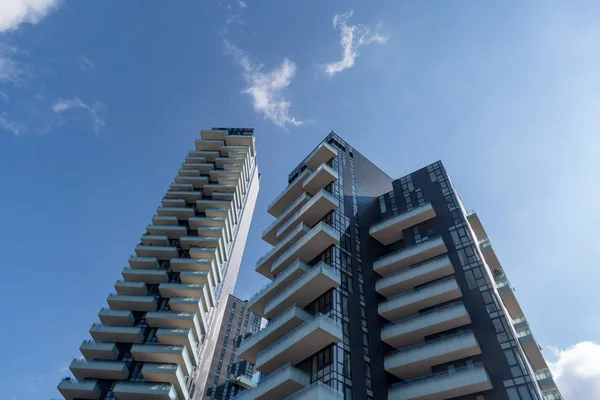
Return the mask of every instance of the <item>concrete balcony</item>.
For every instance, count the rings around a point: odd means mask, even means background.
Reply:
[[[482,254],[486,263],[490,268],[492,270],[497,269],[502,267],[493,248],[491,244],[487,238],[479,242],[479,246]]]
[[[224,140],[228,133],[228,131],[226,130],[211,129],[211,130],[205,129],[207,130],[201,130],[200,134],[202,139],[207,140]]]
[[[517,336],[522,347],[530,363],[534,370],[547,369],[549,368],[541,352],[541,350],[533,335],[529,329],[524,329],[517,332]]]
[[[283,399],[297,392],[310,384],[310,375],[288,363],[259,382],[255,388],[241,393],[234,397],[235,400],[258,400]]]
[[[142,328],[131,326],[113,326],[97,324],[93,324],[89,331],[90,334],[94,341],[99,342],[110,342],[133,343],[142,343],[144,339],[144,333]]]
[[[312,198],[306,193],[302,193],[281,215],[281,216],[271,223],[267,228],[263,230],[262,239],[268,243],[274,246],[278,243],[278,239],[276,233],[280,226],[288,221],[289,217],[293,215]]]
[[[215,302],[214,298],[214,294],[209,286],[205,284],[195,284],[173,283],[164,283],[159,285],[159,291],[162,297],[168,298],[181,297],[189,297],[200,298],[204,305],[205,309],[209,310],[209,307],[213,307]]]
[[[225,262],[227,258],[226,253],[225,245],[220,237],[194,236],[186,236],[181,238],[180,243],[181,248],[185,250],[189,250],[192,248],[212,248],[217,249],[217,253],[219,262]]]
[[[199,342],[202,336],[202,328],[201,328],[198,315],[194,313],[180,312],[180,313],[165,311],[159,312],[150,312],[145,315],[149,326],[155,328],[169,328],[190,329],[194,335],[195,342]]]
[[[193,217],[188,220],[191,229],[197,229],[201,227],[215,227],[224,228],[226,225],[226,218],[217,218],[197,217]]]
[[[203,157],[188,156],[185,158],[185,162],[190,163],[206,163],[206,159],[207,158]]]
[[[187,230],[185,226],[165,225],[148,225],[146,229],[149,234],[154,235],[163,235],[170,239],[178,239],[183,236],[187,235]]]
[[[205,284],[214,286],[216,283],[210,272],[202,271],[181,271],[180,276],[181,282],[185,284]],[[211,286],[211,292],[213,289]]]
[[[167,236],[163,235],[153,235],[145,234],[140,239],[142,244],[148,246],[169,246],[169,239]]]
[[[271,274],[275,276],[282,272],[288,266],[298,259],[306,263],[311,261],[329,247],[339,243],[339,234],[329,225],[325,222],[321,222],[316,225],[283,254],[273,261],[271,268]]]
[[[78,382],[69,378],[64,378],[60,383],[57,388],[63,397],[67,400],[74,400],[78,399],[95,400],[99,399],[102,394],[102,390],[97,380],[85,380]]]
[[[489,377],[483,366],[479,364],[472,365],[442,372],[425,377],[402,382],[392,385],[388,391],[388,400],[412,400],[447,399],[471,394],[492,389],[493,387]]]
[[[403,213],[379,222],[370,227],[369,234],[383,245],[388,245],[402,239],[404,230],[433,218],[437,215],[430,202]]]
[[[290,396],[285,398],[284,400],[340,400],[344,399],[343,393],[335,389],[328,385],[321,382],[316,382],[294,394]]]
[[[148,292],[145,282],[125,281],[117,281],[114,286],[115,290],[118,295],[134,295],[132,296],[138,295],[143,296],[147,294]]]
[[[385,277],[397,272],[410,266],[441,255],[447,253],[447,249],[441,236],[437,236],[423,242],[404,248],[381,257],[375,261],[373,267],[375,272]]]
[[[330,289],[339,287],[341,283],[341,273],[323,262],[321,262],[308,270],[299,278],[266,303],[264,313],[266,318],[272,318],[287,308],[294,304],[300,307],[305,307]]]
[[[71,363],[69,368],[75,378],[81,380],[89,378],[123,380],[128,378],[129,370],[125,362],[126,361],[95,361],[73,360]]]
[[[478,241],[482,240],[488,237],[487,233],[484,228],[476,212],[473,212],[467,215],[467,219]]]
[[[227,178],[240,178],[242,174],[242,170],[226,170],[222,169],[220,170],[211,170],[209,174],[210,179],[215,182],[218,182],[220,178],[226,177]]]
[[[134,324],[135,320],[133,313],[129,310],[114,310],[102,308],[98,314],[98,316],[101,322],[106,325],[111,325],[130,326]]]
[[[189,170],[180,169],[179,168],[177,177],[199,177],[200,175],[199,171]],[[197,157],[190,157],[192,158],[196,158],[195,162],[202,163],[206,162],[206,159],[202,157],[203,158]]]
[[[515,296],[514,289],[505,275],[495,276],[495,281],[497,286],[498,292],[501,298],[511,317],[515,318],[520,316],[524,314]]]
[[[176,259],[172,259],[170,263],[171,270],[175,272],[191,271],[206,272],[211,274],[211,277],[214,277],[217,282],[220,282],[222,278],[220,270],[217,265],[216,260],[212,259],[189,259],[180,258]]]
[[[178,176],[174,178],[174,182],[185,184],[189,184],[194,189],[200,189],[204,187],[204,185],[208,183],[208,178],[205,176]],[[183,170],[186,171],[191,171],[193,170]],[[199,171],[193,171],[195,172],[199,173]]]
[[[145,380],[149,382],[156,382],[163,383],[167,382],[172,384],[176,391],[178,400],[189,400],[190,396],[186,386],[185,374],[180,366],[175,364],[161,364],[145,363],[142,368],[142,374]]]
[[[250,152],[251,156],[255,156],[255,140],[254,136],[246,135],[229,135],[225,137],[225,141],[226,145],[231,146],[243,146],[248,148]]]
[[[178,400],[178,395],[173,385],[169,383],[161,383],[157,384],[145,383],[117,382],[113,388],[113,392],[119,400]]]
[[[136,361],[142,362],[165,363],[177,364],[182,368],[184,375],[189,376],[192,371],[192,363],[187,350],[185,346],[173,345],[139,344],[134,344],[131,349],[132,358]]]
[[[215,162],[215,161],[219,156],[220,158],[220,151],[216,150],[204,150],[200,151],[195,151],[189,152],[189,155],[195,157],[204,157],[207,163],[208,162]]]
[[[154,257],[160,260],[168,260],[174,258],[178,256],[178,251],[176,247],[172,246],[155,246],[137,245],[135,251],[138,257]]]
[[[248,304],[248,310],[260,315],[264,315],[264,310],[265,304],[282,290],[287,287],[307,271],[310,267],[304,263],[298,260],[292,264],[279,274],[273,281],[266,285],[250,298]]]
[[[301,194],[304,191],[302,185],[305,178],[313,171],[309,169],[306,169],[300,173],[269,205],[267,209],[267,212],[275,217],[279,217]]]
[[[317,314],[258,354],[255,369],[265,374],[269,374],[288,362],[296,364],[303,360],[309,355],[314,354],[331,344],[340,342],[343,336],[341,324],[321,314]]]
[[[171,225],[175,226],[178,225],[178,220],[176,217],[170,216],[162,216],[154,215],[152,218],[152,224],[155,225]]]
[[[235,192],[238,186],[234,185],[218,184],[207,184],[205,185],[204,186],[204,192],[206,195],[211,196],[216,192]]]
[[[231,201],[223,200],[203,199],[196,202],[196,207],[198,211],[202,212],[206,212],[207,209],[221,209],[233,211],[233,204]]]
[[[107,299],[107,302],[112,310],[118,310],[145,311],[151,311],[156,310],[157,306],[157,301],[155,296],[134,296],[120,295],[110,294]]]
[[[132,269],[159,269],[160,265],[158,259],[155,257],[145,257],[131,256],[129,259],[129,264]]]
[[[481,354],[481,350],[475,337],[471,331],[466,331],[455,335],[442,337],[435,340],[422,343],[393,352],[385,357],[385,370],[401,379],[406,380],[431,374],[431,367],[437,365]]]
[[[107,342],[101,342],[87,341],[87,340],[82,342],[79,349],[82,354],[86,360],[90,361],[95,360],[117,360],[119,356],[119,352],[115,343]]]
[[[199,321],[202,333],[206,334],[208,329],[207,320],[207,316],[209,309],[206,308],[205,303],[201,298],[193,297],[179,297],[175,298],[170,298],[169,303],[172,312],[194,313],[197,314]]]
[[[157,330],[156,335],[159,343],[163,345],[173,345],[184,346],[187,350],[189,356],[194,366],[198,365],[197,344],[194,338],[193,332],[189,329],[173,329],[163,328]]]
[[[307,157],[305,161],[305,165],[309,168],[313,170],[317,169],[321,165],[328,162],[333,158],[337,157],[338,152],[336,148],[327,143],[323,142]]]
[[[202,199],[202,193],[200,190],[189,190],[187,191],[168,191],[165,196],[166,199],[181,200],[184,202],[176,206],[178,208],[184,208],[188,204],[193,204],[197,201]],[[205,181],[200,178],[187,178],[188,180],[197,179],[195,186],[201,186],[199,185]],[[189,215],[184,213],[180,213],[180,215]],[[192,189],[194,185],[190,185]],[[187,219],[185,218],[178,218],[181,219]],[[164,203],[163,206],[167,206]],[[172,206],[167,208],[173,208]]]
[[[144,282],[148,284],[157,284],[165,282],[169,280],[167,271],[162,269],[137,269],[123,268],[122,275],[125,281],[138,281]]]
[[[214,164],[212,163],[190,163],[184,162],[181,166],[182,169],[187,170],[195,170],[199,171],[202,175],[208,175],[209,172],[214,168]]]
[[[191,217],[195,215],[195,211],[193,207],[159,207],[157,210],[157,214],[160,216],[171,216],[175,217],[179,220],[186,220]]]
[[[381,330],[381,340],[393,347],[398,349],[418,343],[423,342],[425,337],[430,335],[469,324],[471,320],[465,306],[460,302],[441,307],[395,322],[384,325]]]
[[[404,292],[385,301],[379,304],[378,309],[379,315],[390,321],[396,321],[419,312],[419,310],[427,308],[453,300],[457,299],[462,297],[462,293],[454,277],[449,277],[442,280],[434,282],[410,291]]]
[[[563,400],[563,398],[557,388],[553,389],[547,390],[542,390],[542,399],[545,400]]]
[[[246,375],[241,375],[243,376],[239,376],[235,379],[235,383],[239,386],[245,389],[250,389],[255,387],[255,383],[252,378],[253,377],[249,377]]]
[[[259,353],[303,323],[312,318],[310,314],[297,306],[292,306],[269,322],[266,328],[253,334],[245,339],[240,345],[238,351],[238,356],[253,364],[256,364],[256,359]]]
[[[161,206],[164,207],[185,207],[186,203],[185,199],[178,198],[174,198],[177,196],[173,196],[173,198],[164,197],[161,201]],[[180,192],[174,192],[177,193],[182,193]]]
[[[225,168],[225,166],[230,165],[237,165],[241,168],[246,165],[246,161],[245,157],[235,157],[232,156],[228,157],[219,157],[215,158],[215,166],[218,168]]]
[[[187,191],[191,191],[193,190],[193,186],[191,184],[187,183],[172,183],[170,186],[170,191],[175,192]]]
[[[224,140],[214,140],[196,139],[195,144],[196,150],[200,151],[209,150],[217,151],[221,149],[222,146],[226,146]]]
[[[337,209],[339,201],[331,194],[325,190],[321,190],[314,196],[283,224],[276,230],[276,237],[279,238],[288,233],[296,225],[301,222],[309,226],[313,226],[317,223],[330,212]]]
[[[380,294],[388,298],[403,292],[411,290],[415,287],[440,278],[454,274],[454,269],[451,262],[447,256],[444,256],[426,261],[388,276],[384,278],[380,278],[376,283],[376,291]]]
[[[314,195],[319,191],[327,187],[331,183],[336,181],[338,176],[337,172],[327,165],[323,164],[311,173],[304,181],[302,186],[304,191],[308,192],[309,194]]]
[[[294,229],[281,239],[281,241],[266,254],[257,261],[255,271],[272,280],[273,278],[273,274],[271,270],[272,265],[275,260],[291,247],[295,245],[310,229],[307,225],[300,224],[294,228]]]

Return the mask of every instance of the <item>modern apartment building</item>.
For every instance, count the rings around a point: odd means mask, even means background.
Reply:
[[[254,369],[252,364],[238,357],[237,352],[243,338],[260,330],[264,319],[248,310],[246,302],[230,294],[226,301],[226,310],[220,329],[206,387],[204,400],[226,400],[231,398],[239,392],[255,386],[255,382],[253,379]]]
[[[89,331],[92,339],[83,341],[80,348],[83,358],[73,360],[69,367],[75,379],[64,379],[57,388],[66,399],[171,400],[202,399],[222,322],[228,308],[227,299],[234,289],[259,188],[259,179],[253,129],[218,128],[203,131],[181,166],[129,261],[129,267],[123,269],[122,276],[114,285],[115,292],[107,297],[108,306],[98,313],[99,323],[93,324]]]
[[[256,271],[273,281],[249,299],[248,309],[269,320],[268,327],[244,339],[238,353],[265,376],[255,387],[236,396],[236,400],[267,399],[375,399],[552,400],[560,398],[547,366],[477,215],[466,212],[441,162],[437,162],[394,181],[332,131],[289,175],[288,185],[269,205],[268,212],[276,218],[263,232],[263,239],[274,247],[256,263]]]

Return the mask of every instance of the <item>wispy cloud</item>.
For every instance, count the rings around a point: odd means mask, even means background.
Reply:
[[[98,133],[101,128],[105,126],[105,121],[101,114],[105,110],[105,105],[99,102],[96,102],[91,105],[89,105],[84,102],[78,97],[74,97],[70,99],[64,99],[60,98],[52,107],[52,111],[56,114],[61,114],[71,110],[79,109],[87,111],[92,122],[92,126],[95,133]]]
[[[240,0],[238,0],[238,3],[237,3],[239,7],[244,8],[248,7],[247,6],[247,4]]]
[[[15,56],[18,52],[17,48],[5,42],[0,42],[0,84],[20,84],[27,75],[26,69],[15,60]]]
[[[303,122],[290,115],[290,102],[285,99],[282,92],[290,85],[296,72],[296,64],[285,57],[282,63],[269,71],[265,72],[263,64],[254,64],[249,58],[248,54],[244,51],[236,47],[226,40],[225,45],[228,50],[234,57],[236,61],[242,68],[247,87],[241,92],[250,96],[256,112],[263,114],[264,118],[269,120],[276,125],[284,128],[288,126],[300,126]]]
[[[37,24],[42,19],[62,1],[60,0],[2,0],[0,3],[0,32],[2,32],[16,29],[23,23]]]
[[[556,358],[556,362],[550,362],[549,366],[554,376],[557,386],[565,399],[600,399],[600,344],[588,341],[584,341],[576,344],[564,350],[554,348],[550,348]]]
[[[355,25],[348,25],[348,21],[353,14],[352,10],[343,14],[335,15],[333,19],[333,27],[336,28],[339,26],[341,30],[341,37],[340,42],[343,52],[343,58],[339,61],[325,64],[324,69],[329,76],[333,76],[337,73],[353,67],[356,59],[359,55],[358,49],[366,45],[373,43],[385,44],[388,37],[376,33],[372,33],[369,27],[361,24]]]
[[[96,71],[96,68],[95,63],[84,55],[79,56],[79,61],[81,70],[86,71]]]
[[[7,117],[6,113],[4,113],[6,112],[0,113],[0,130],[3,130],[11,133],[17,136],[22,132],[23,126],[20,124],[14,121],[10,121]]]

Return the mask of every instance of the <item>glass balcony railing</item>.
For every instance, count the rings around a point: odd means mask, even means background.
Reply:
[[[304,398],[309,399],[321,399],[323,395],[325,399],[332,398],[344,399],[343,393],[325,383],[321,382],[316,382],[290,396],[285,398],[285,400],[296,400]]]
[[[463,336],[472,335],[472,330],[466,330],[449,335],[444,336],[425,342],[420,343],[406,347],[390,352],[387,356],[402,354],[406,354],[420,348],[425,348],[430,346],[433,344],[444,341]]]
[[[555,390],[542,391],[543,398],[543,400],[563,400],[563,399],[559,391],[555,389]]]
[[[543,369],[541,370],[535,371],[535,374],[536,380],[550,379],[554,378],[553,377],[550,370],[548,369]]]
[[[396,383],[390,386],[390,389],[393,389],[420,382],[423,382],[440,377],[454,374],[466,371],[479,369],[484,367],[481,363],[477,363],[468,365],[445,371],[440,372],[426,376],[404,381]]]
[[[382,328],[390,327],[396,325],[397,325],[416,319],[421,318],[425,316],[448,310],[453,308],[460,307],[464,307],[463,301],[458,301],[450,304],[428,310],[428,311],[410,316],[400,320],[384,324]]]
[[[483,249],[493,249],[491,243],[488,238],[484,238],[478,242],[479,246]]]

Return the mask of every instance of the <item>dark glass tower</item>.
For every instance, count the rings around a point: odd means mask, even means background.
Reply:
[[[269,320],[268,327],[244,340],[238,354],[267,376],[256,387],[238,395],[237,400],[265,398],[288,399],[423,399],[520,400],[560,398],[549,371],[477,216],[466,212],[440,161],[394,181],[333,132],[290,173],[288,187],[269,205],[268,212],[277,219],[263,231],[263,239],[275,247],[257,262],[256,271],[273,281],[249,300],[249,309]]]

